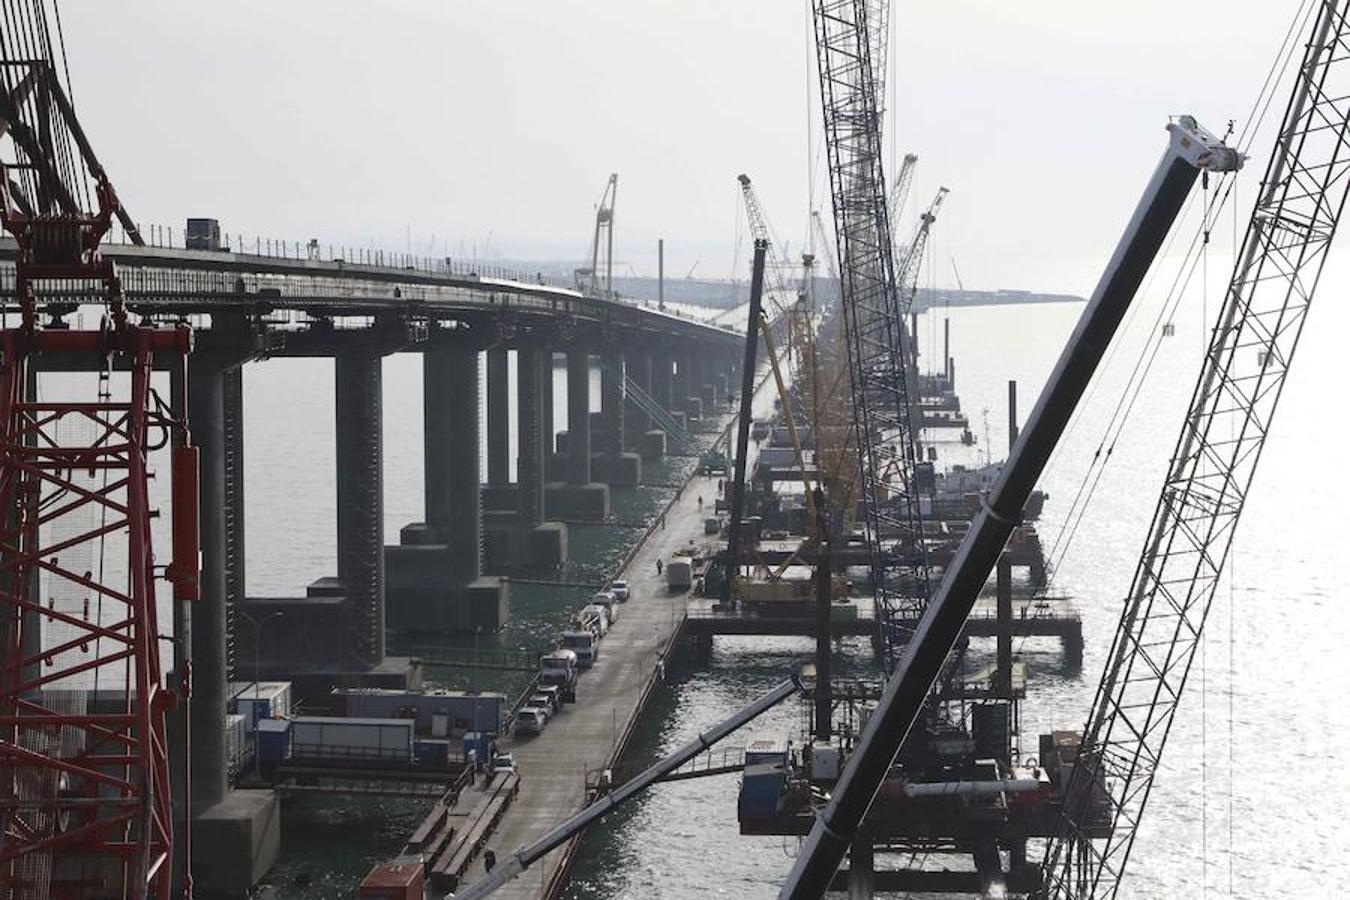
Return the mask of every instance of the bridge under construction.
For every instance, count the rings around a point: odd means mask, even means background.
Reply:
[[[367,897],[562,897],[590,827],[657,783],[736,777],[738,833],[791,840],[779,897],[927,893],[1060,900],[1118,896],[1248,494],[1350,185],[1350,0],[1303,0],[1245,128],[1210,129],[1191,115],[1159,120],[1160,157],[1038,399],[1024,418],[1009,382],[1007,457],[971,432],[945,318],[941,355],[920,349],[918,312],[940,295],[922,283],[953,181],[909,213],[918,155],[887,157],[890,9],[886,0],[810,0],[812,72],[830,207],[807,212],[808,251],[790,259],[750,174],[734,179],[751,241],[749,299],[722,316],[665,301],[663,244],[655,303],[615,291],[617,173],[604,184],[584,258],[568,280],[516,268],[303,241],[249,241],[199,217],[178,229],[141,226],[99,157],[75,110],[57,0],[6,6],[0,42],[0,702],[0,890],[6,898],[249,897],[285,852],[282,798],[378,798],[415,810],[416,827],[352,889]],[[1027,640],[1052,643],[1068,671],[1083,667],[1084,619],[1099,615],[1053,581],[1062,535],[1046,550],[1039,519],[1049,503],[1071,539],[1096,483],[1071,498],[1050,498],[1036,487],[1151,271],[1174,264],[1162,250],[1197,190],[1204,193],[1202,240],[1186,251],[1179,279],[1190,277],[1242,170],[1266,166],[1236,257],[1125,599],[1091,707],[1038,710],[1039,733],[1024,727],[1037,673],[1018,652]],[[299,461],[334,458],[333,572],[268,595],[246,590],[246,499],[267,507],[245,492],[245,368],[278,357],[332,360],[333,441],[286,448]],[[641,770],[631,759],[636,733],[675,670],[705,666],[718,641],[733,636],[814,639],[776,686]],[[423,516],[386,538],[385,358],[420,354]],[[492,643],[519,618],[511,594],[538,588],[559,592],[518,647]],[[774,739],[727,738],[781,704],[797,704],[801,729]],[[594,550],[596,532],[624,551],[612,558]],[[841,655],[865,656],[865,676],[845,667]]]

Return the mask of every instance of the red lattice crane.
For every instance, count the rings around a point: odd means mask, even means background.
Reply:
[[[18,244],[15,281],[21,326],[0,331],[0,895],[9,898],[168,898],[171,890],[172,829],[166,713],[182,693],[166,688],[160,661],[161,634],[154,586],[158,576],[171,581],[175,600],[195,600],[198,574],[196,448],[189,446],[186,420],[158,398],[151,374],[168,366],[184,379],[192,332],[187,328],[130,324],[114,266],[97,249],[119,207],[103,173],[96,171],[97,214],[31,213],[12,201],[9,175],[0,165],[0,219]],[[157,569],[151,536],[150,453],[172,442],[173,562]],[[39,326],[38,313],[44,291],[59,292],[63,303],[103,303],[105,314],[99,331]],[[37,392],[39,360],[42,366],[99,372],[97,397],[48,399]]]

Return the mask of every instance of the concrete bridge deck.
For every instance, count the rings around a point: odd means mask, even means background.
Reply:
[[[494,277],[443,261],[418,260],[416,265],[401,266],[177,248],[104,244],[101,253],[116,263],[129,306],[136,312],[180,316],[227,312],[261,316],[270,328],[304,324],[304,315],[327,317],[393,315],[416,319],[497,316],[503,313],[571,320],[577,323],[711,343],[721,350],[737,351],[744,341],[734,326],[713,323],[625,298],[588,296],[578,291],[517,277]],[[14,240],[0,237],[0,297],[13,297]],[[67,294],[45,292],[43,300],[94,303],[103,301],[82,284]]]

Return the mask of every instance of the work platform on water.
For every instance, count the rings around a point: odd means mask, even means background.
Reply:
[[[778,612],[740,604],[738,608],[724,608],[719,601],[708,598],[691,598],[685,612],[684,632],[692,637],[707,639],[721,635],[766,635],[811,637],[816,634],[815,620],[809,611],[789,610]],[[1075,603],[1067,598],[1039,598],[1020,602],[1014,605],[1013,632],[1014,637],[1045,637],[1059,639],[1067,659],[1080,663],[1083,643],[1082,616]],[[831,629],[834,636],[874,636],[877,631],[874,605],[870,599],[859,598],[832,606]],[[998,636],[997,601],[991,598],[980,598],[968,619],[963,634],[968,637],[993,638]]]

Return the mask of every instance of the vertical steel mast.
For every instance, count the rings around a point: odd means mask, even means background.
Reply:
[[[1018,521],[1028,497],[1200,171],[1230,171],[1240,166],[1240,157],[1187,116],[1168,125],[1169,143],[1092,297],[981,511],[977,514],[891,676],[827,804],[821,809],[779,894],[780,900],[806,900],[823,895],[889,771],[903,742],[926,703],[974,603]]]
[[[1350,45],[1347,41],[1349,0],[1324,0],[1316,17],[1283,121],[1171,463],[1086,728],[1066,800],[1063,833],[1046,848],[1044,896],[1056,898],[1115,897],[1270,424],[1350,186]]]
[[[872,55],[876,45],[875,31],[886,23],[870,21],[878,5],[867,0],[814,0],[813,12],[825,134],[840,269],[843,319],[848,349],[856,440],[862,469],[861,489],[877,608],[878,636],[885,648],[887,671],[893,667],[913,621],[922,610],[928,595],[928,578],[921,539],[922,529],[912,476],[915,442],[905,364],[908,337],[899,309],[882,159],[881,107]]]

